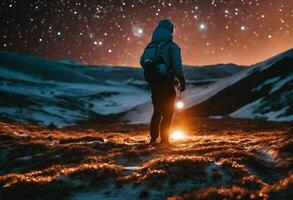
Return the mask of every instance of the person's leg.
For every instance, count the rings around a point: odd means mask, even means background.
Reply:
[[[169,132],[170,126],[172,122],[173,116],[173,112],[167,112],[163,114],[163,118],[161,122],[160,130],[161,138],[161,143],[168,143],[169,141]]]
[[[155,141],[158,138],[160,129],[161,115],[162,114],[158,113],[154,110],[153,117],[152,115],[151,122],[150,131],[151,141]]]
[[[161,126],[160,127],[161,142],[164,143],[168,143],[169,141],[169,130],[172,122],[174,111],[174,107],[176,95],[175,89],[172,87],[167,90],[167,94],[166,96],[164,110],[162,114]]]
[[[152,119],[151,117],[150,130],[151,142],[153,142],[159,137],[160,127],[160,126],[162,115],[160,103],[160,94],[159,87],[153,86],[151,89],[152,94],[153,112]]]

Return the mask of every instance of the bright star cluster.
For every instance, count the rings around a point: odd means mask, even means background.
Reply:
[[[70,59],[77,60],[85,64],[96,65],[115,65],[138,66],[139,57],[145,46],[150,40],[151,34],[160,19],[169,18],[175,25],[174,38],[181,48],[184,64],[193,65],[203,65],[219,63],[236,63],[246,65],[252,64],[285,50],[293,47],[293,0],[158,0],[101,0],[97,1],[81,0],[58,0],[54,1],[42,0],[3,0],[0,4],[1,27],[0,38],[0,49],[38,56],[49,59],[57,60]]]

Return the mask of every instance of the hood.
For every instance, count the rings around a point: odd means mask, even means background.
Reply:
[[[173,26],[172,22],[166,19],[162,20],[161,20],[158,25],[155,29],[152,36],[152,42],[157,41],[169,40],[173,40],[172,34],[173,32]]]

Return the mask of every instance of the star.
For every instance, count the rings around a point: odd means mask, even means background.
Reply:
[[[139,37],[143,36],[144,31],[142,27],[137,26],[133,26],[132,28],[132,32],[134,36]]]
[[[188,1],[180,0],[176,2],[163,0],[153,1],[142,0],[134,1],[119,0],[87,1],[74,1],[62,0],[60,4],[50,3],[46,1],[36,1],[32,4],[19,4],[14,0],[3,1],[0,13],[3,19],[0,23],[1,30],[0,37],[0,44],[3,49],[30,55],[34,55],[51,59],[73,59],[85,63],[99,65],[113,64],[117,65],[124,64],[130,66],[138,66],[140,54],[151,39],[153,31],[161,19],[170,19],[174,24],[173,38],[180,48],[184,64],[195,65],[202,65],[227,62],[234,62],[238,64],[249,65],[268,57],[275,53],[292,48],[293,40],[292,22],[293,18],[292,11],[293,1],[279,0],[277,4],[275,0],[237,0],[232,3],[222,0],[196,1]],[[272,51],[262,51],[264,46],[268,47]],[[242,54],[243,46],[248,53]]]
[[[202,22],[199,26],[199,29],[202,31],[206,29],[206,25],[203,23]]]

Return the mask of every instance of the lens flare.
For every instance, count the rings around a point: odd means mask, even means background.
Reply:
[[[181,140],[185,139],[185,133],[181,130],[176,130],[172,132],[171,137],[172,140]]]
[[[181,100],[177,102],[176,105],[177,110],[178,109],[182,109],[184,106],[183,100],[182,102]]]

